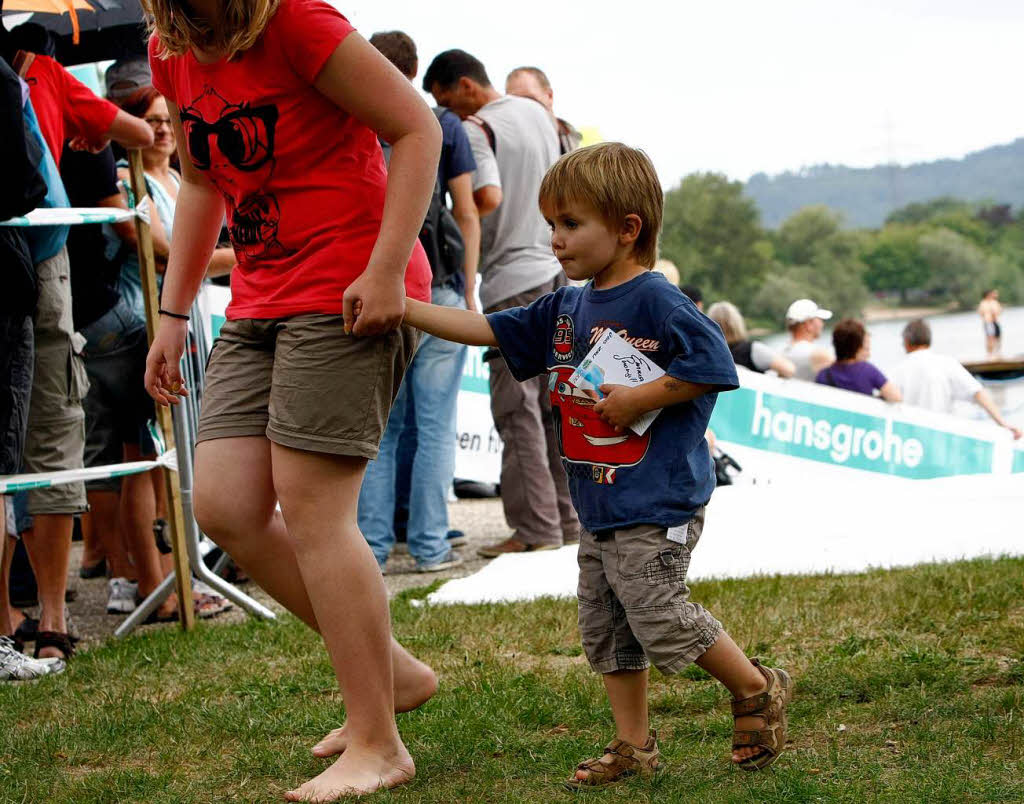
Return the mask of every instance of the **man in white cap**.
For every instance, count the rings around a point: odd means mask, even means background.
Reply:
[[[789,344],[784,348],[783,353],[796,367],[795,378],[813,383],[818,372],[832,364],[835,359],[831,350],[816,343],[824,328],[824,321],[832,318],[832,312],[821,308],[811,299],[799,299],[792,303],[786,312],[786,325],[791,337]]]

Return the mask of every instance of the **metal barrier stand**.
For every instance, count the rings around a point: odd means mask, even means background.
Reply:
[[[192,572],[228,599],[255,615],[269,619],[276,618],[271,611],[221,579],[207,568],[199,551],[200,533],[192,512],[192,459],[193,439],[197,424],[196,399],[186,396],[173,412],[157,404],[157,420],[168,448],[177,444],[178,473],[165,472],[168,494],[170,534],[174,561],[174,571],[115,631],[115,637],[123,637],[144,621],[169,595],[173,586],[177,592],[179,617],[182,629],[187,631],[193,627],[195,617],[191,592],[191,576]],[[137,217],[135,222],[138,238],[140,274],[146,310],[148,340],[152,344],[158,318],[158,300],[155,263],[149,225],[144,219]],[[202,337],[186,339],[185,368],[187,386],[194,393],[202,387],[201,368],[194,365],[192,349],[193,345],[205,357],[205,343]],[[131,187],[136,207],[148,197],[141,154],[137,149],[129,152]],[[193,324],[200,325],[199,315],[193,315]]]

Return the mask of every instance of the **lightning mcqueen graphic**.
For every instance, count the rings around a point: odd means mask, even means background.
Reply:
[[[552,407],[555,414],[554,423],[561,453],[569,462],[614,468],[636,465],[644,459],[650,444],[651,429],[641,436],[629,430],[617,433],[613,426],[603,421],[594,410],[597,400],[591,391],[578,389],[568,381],[574,370],[573,366],[559,366],[549,370],[549,388]],[[612,475],[603,482],[614,482]]]

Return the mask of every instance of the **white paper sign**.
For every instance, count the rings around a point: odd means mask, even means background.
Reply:
[[[570,377],[569,382],[580,390],[591,389],[600,397],[604,396],[599,389],[602,384],[613,384],[631,387],[648,383],[664,376],[665,372],[651,360],[609,328],[602,336]],[[649,428],[662,409],[657,409],[641,415],[629,428],[640,436]]]

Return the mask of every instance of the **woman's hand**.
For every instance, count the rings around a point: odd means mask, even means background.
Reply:
[[[178,397],[188,395],[180,370],[180,361],[185,349],[188,321],[165,317],[161,317],[157,331],[147,357],[144,383],[147,391],[158,404],[167,405],[177,405],[180,401]]]
[[[343,297],[343,314],[345,331],[359,336],[379,335],[395,330],[401,325],[405,312],[404,271],[376,270],[369,266],[346,290]]]

